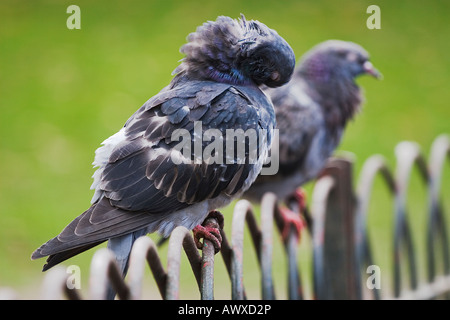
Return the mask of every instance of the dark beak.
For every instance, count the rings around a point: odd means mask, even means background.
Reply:
[[[364,72],[378,79],[382,79],[383,77],[381,73],[376,69],[370,61],[365,61],[363,65]]]

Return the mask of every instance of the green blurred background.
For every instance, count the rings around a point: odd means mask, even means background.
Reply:
[[[59,233],[64,226],[88,207],[93,193],[90,189],[94,152],[102,141],[120,129],[130,115],[171,80],[171,73],[182,57],[179,50],[187,35],[206,20],[214,20],[219,14],[237,18],[243,12],[248,19],[258,19],[274,29],[290,43],[298,58],[316,43],[333,38],[358,42],[370,52],[373,63],[385,75],[382,82],[364,76],[357,81],[365,90],[366,102],[362,111],[347,129],[339,150],[351,151],[355,156],[355,182],[361,166],[370,155],[380,153],[386,157],[391,167],[395,168],[394,147],[402,140],[418,141],[427,156],[433,140],[441,133],[450,133],[450,89],[450,25],[448,21],[450,1],[341,1],[293,0],[161,1],[23,1],[1,0],[0,5],[0,286],[13,287],[23,298],[38,298],[43,275],[40,271],[44,260],[30,261],[31,252],[45,241]],[[392,201],[380,182],[376,180],[369,221],[376,263],[381,266],[383,289],[389,287],[392,228]],[[424,275],[425,190],[415,172],[409,192],[410,208],[415,244],[419,251],[420,273]],[[245,256],[245,281],[249,297],[259,298],[259,273],[254,252],[248,243]],[[285,263],[281,247],[276,247],[275,265],[276,289],[279,297],[285,297]],[[309,287],[311,257],[309,238],[305,233],[300,254],[303,281]],[[216,294],[217,298],[230,298],[227,276],[219,257],[217,265]],[[87,289],[90,261],[95,250],[91,250],[65,263],[79,265],[82,271],[83,289]],[[70,30],[66,27],[67,7],[76,3],[81,9],[81,30]],[[381,30],[370,30],[366,27],[367,7],[376,3],[381,9]],[[184,262],[182,280],[182,298],[196,298],[193,276],[189,274],[189,265]],[[149,297],[157,296],[155,286],[148,274]],[[231,224],[231,206],[224,211],[228,231]],[[448,168],[443,181],[447,197],[450,186]],[[446,198],[444,206],[450,208],[450,202]],[[311,196],[311,182],[306,189]]]

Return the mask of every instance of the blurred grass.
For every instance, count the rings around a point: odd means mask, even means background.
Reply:
[[[0,286],[11,286],[31,297],[37,297],[37,292],[26,291],[42,282],[41,268],[43,261],[30,261],[30,252],[56,234],[69,222],[88,207],[92,193],[90,189],[94,151],[104,139],[117,131],[133,112],[171,80],[171,72],[182,57],[178,50],[190,32],[206,20],[213,20],[219,15],[238,17],[242,12],[250,19],[258,19],[279,32],[292,46],[298,57],[318,42],[332,38],[355,41],[365,47],[371,54],[373,63],[384,75],[383,82],[364,77],[357,81],[365,90],[366,102],[362,111],[348,127],[340,149],[356,154],[355,178],[366,158],[375,153],[383,154],[395,169],[394,147],[401,140],[417,141],[427,155],[433,139],[441,133],[450,133],[450,118],[448,82],[450,78],[449,42],[450,26],[447,21],[450,3],[442,1],[424,2],[418,1],[293,1],[152,1],[21,1],[3,0],[0,6]],[[383,280],[390,277],[392,205],[381,183],[377,181],[371,205],[370,228],[375,257],[382,268]],[[415,244],[420,250],[420,273],[424,274],[425,193],[418,177],[413,176],[409,196]],[[247,249],[245,282],[251,297],[259,298],[256,260]],[[381,7],[381,30],[366,29],[366,7],[375,3]],[[275,271],[279,296],[285,297],[285,264],[279,247],[277,252]],[[72,3],[81,7],[81,30],[66,29],[67,8]],[[217,263],[218,273],[225,274],[216,281],[216,297],[229,297],[225,270]],[[80,265],[86,282],[92,250],[66,263]],[[310,267],[311,258],[305,235],[300,258],[303,269]],[[231,207],[224,210],[228,228],[231,224]],[[448,194],[450,177],[447,169],[443,182]],[[311,274],[308,268],[302,273],[305,279]],[[448,195],[443,206],[450,208]],[[307,187],[309,195],[313,187],[310,183]],[[189,278],[186,287],[189,293]]]

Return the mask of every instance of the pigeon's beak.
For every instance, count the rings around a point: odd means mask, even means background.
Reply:
[[[363,65],[364,72],[378,79],[382,79],[383,77],[381,73],[376,69],[370,61],[365,61]]]

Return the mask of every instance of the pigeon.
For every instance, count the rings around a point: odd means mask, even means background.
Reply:
[[[355,82],[355,78],[365,73],[379,79],[381,75],[369,60],[369,53],[359,45],[352,42],[336,40],[328,40],[315,46],[306,53],[301,59],[290,82],[278,89],[265,88],[265,92],[269,95],[274,105],[279,136],[279,141],[277,147],[279,154],[279,171],[274,175],[260,175],[244,195],[248,199],[255,202],[259,202],[263,194],[270,191],[276,194],[279,199],[284,200],[291,196],[293,191],[301,209],[306,209],[304,192],[298,188],[307,182],[317,177],[325,165],[327,160],[339,145],[347,123],[357,114],[363,101],[361,90]],[[289,210],[279,208],[286,221],[293,222],[298,232],[304,226],[304,222],[295,217]],[[283,231],[285,237],[287,229]]]
[[[228,204],[250,187],[258,175],[267,156],[276,122],[273,106],[266,94],[259,88],[263,85],[273,87],[282,86],[290,80],[295,66],[295,55],[288,43],[274,30],[256,20],[246,20],[242,14],[237,20],[221,15],[214,21],[207,21],[188,36],[187,41],[180,50],[185,56],[173,73],[174,77],[168,86],[151,98],[128,119],[120,131],[105,140],[95,153],[93,182],[91,189],[95,190],[90,207],[65,227],[60,234],[45,243],[32,253],[32,260],[48,256],[43,272],[56,265],[109,239],[108,246],[115,254],[122,273],[126,274],[130,251],[135,239],[148,233],[157,232],[166,238],[178,226],[183,226],[191,230],[202,223],[209,213]],[[251,141],[244,135],[237,135],[242,132],[254,131],[257,138]],[[237,148],[227,149],[231,145]]]

